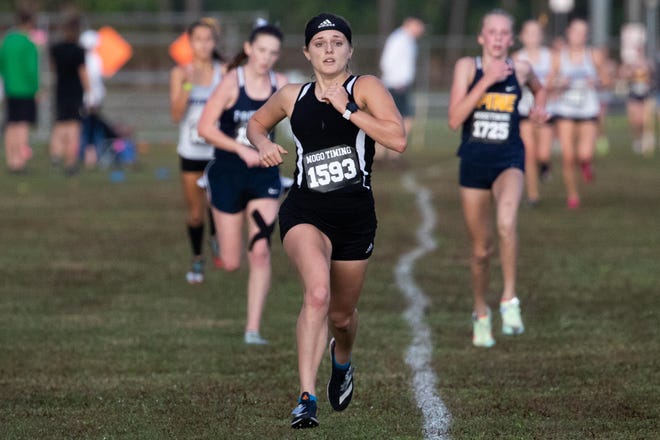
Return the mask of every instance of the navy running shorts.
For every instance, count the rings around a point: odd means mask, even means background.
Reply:
[[[280,208],[279,217],[280,236],[283,241],[289,229],[300,224],[309,224],[315,227],[328,237],[332,245],[331,259],[337,261],[351,261],[368,259],[373,251],[377,222],[372,192],[367,192],[358,195],[352,194],[323,194],[292,188],[287,197]]]
[[[212,206],[222,212],[232,214],[241,212],[245,209],[249,201],[256,199],[269,198],[278,199],[282,191],[278,167],[260,168],[262,167],[249,168],[242,162],[233,162],[229,165],[222,164],[220,160],[212,160],[206,170],[205,174],[208,185],[209,198]]]
[[[490,190],[498,176],[503,172],[510,168],[517,168],[524,172],[524,155],[520,155],[493,163],[481,162],[468,158],[461,158],[460,162],[459,179],[459,184],[463,187]]]

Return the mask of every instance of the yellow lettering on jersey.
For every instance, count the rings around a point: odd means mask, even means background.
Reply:
[[[487,93],[477,104],[476,108],[492,111],[513,113],[516,96],[515,94],[499,93]]]

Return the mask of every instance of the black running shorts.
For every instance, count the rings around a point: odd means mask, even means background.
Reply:
[[[300,224],[309,224],[315,227],[328,237],[332,245],[331,259],[338,261],[364,260],[369,258],[373,252],[375,236],[377,225],[373,196],[370,192],[355,194],[336,194],[328,193],[322,194],[293,188],[281,206],[279,214],[280,235],[282,240],[293,227]]]
[[[61,99],[56,102],[56,121],[78,121],[82,119],[82,102],[76,99]]]
[[[188,159],[180,156],[180,170],[183,172],[203,172],[206,168],[210,161],[211,160],[198,160]]]
[[[34,98],[14,98],[8,97],[6,98],[7,118],[7,122],[26,122],[33,125],[36,121],[37,115],[36,103]]]

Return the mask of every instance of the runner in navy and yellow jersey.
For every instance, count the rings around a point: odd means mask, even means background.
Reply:
[[[515,62],[508,57],[508,50],[513,43],[513,18],[504,10],[494,10],[484,16],[478,40],[482,48],[482,55],[476,58],[466,57],[457,61],[452,85],[449,112],[449,125],[453,129],[463,126],[462,140],[458,153],[460,157],[460,185],[464,215],[472,243],[471,273],[474,298],[473,329],[473,345],[489,347],[495,343],[491,329],[491,314],[485,298],[489,285],[489,268],[493,246],[492,215],[495,208],[504,286],[501,297],[502,329],[505,334],[521,334],[524,330],[516,288],[517,233],[517,213],[523,189],[524,149],[520,136],[518,105],[521,95],[521,87],[527,85],[533,93],[535,100],[529,116],[533,120],[544,121],[548,118],[545,109],[545,91],[536,77],[529,63],[522,60]]]

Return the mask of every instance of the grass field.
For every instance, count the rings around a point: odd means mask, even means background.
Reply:
[[[173,148],[153,146],[142,158],[141,168],[127,172],[125,182],[113,183],[106,172],[87,172],[70,180],[50,171],[43,154],[38,153],[29,176],[0,175],[0,438],[6,439],[190,439],[420,439],[422,420],[411,390],[411,373],[403,359],[412,335],[401,313],[407,303],[395,284],[393,270],[400,256],[415,246],[415,229],[419,221],[414,198],[400,184],[406,172],[432,191],[439,248],[419,262],[414,276],[431,300],[426,316],[434,340],[433,365],[439,380],[438,392],[452,413],[452,439],[498,438],[535,439],[647,439],[656,437],[660,410],[660,359],[658,323],[660,275],[660,157],[648,160],[631,154],[623,119],[610,120],[611,153],[596,162],[596,182],[583,189],[583,209],[567,212],[556,157],[554,179],[542,188],[543,203],[535,209],[521,207],[519,289],[527,331],[523,336],[507,340],[496,332],[497,345],[488,351],[470,346],[468,246],[457,196],[455,134],[447,134],[443,122],[427,131],[427,147],[411,146],[405,169],[376,168],[375,183],[380,230],[360,306],[361,326],[355,353],[356,392],[349,410],[334,414],[323,398],[319,406],[320,428],[296,433],[289,428],[289,413],[298,394],[294,329],[301,298],[297,280],[283,253],[279,240],[274,240],[274,278],[262,332],[272,343],[266,347],[243,346],[246,269],[231,275],[209,268],[205,285],[188,287],[184,279],[189,257],[182,201]],[[492,305],[496,306],[500,277],[494,264]],[[318,387],[323,390],[330,365],[324,359]]]

